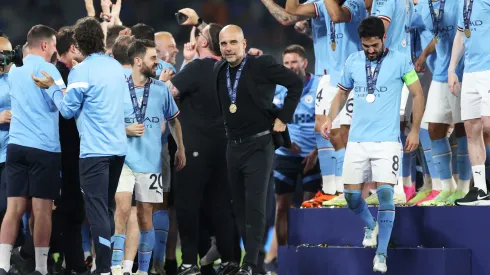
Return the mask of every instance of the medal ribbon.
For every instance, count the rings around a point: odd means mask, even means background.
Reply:
[[[240,79],[242,71],[247,60],[247,56],[246,54],[236,74],[235,80],[232,88],[231,83],[230,72],[230,68],[229,64],[226,72],[228,93],[230,100],[232,104],[235,104],[236,100],[236,96],[239,79]]]
[[[464,25],[465,29],[469,29],[470,27],[470,19],[472,11],[472,7],[473,3],[474,0],[469,0],[469,3],[467,2],[468,0],[464,0],[463,14],[464,18]]]
[[[384,59],[388,53],[388,49],[386,49],[382,56],[378,59],[374,72],[372,72],[371,67],[371,61],[366,56],[366,62],[365,66],[366,72],[366,77],[368,92],[368,94],[374,94],[375,89],[377,80],[382,63]]]
[[[142,124],[145,118],[148,100],[151,81],[151,78],[148,78],[148,81],[145,83],[142,103],[140,108],[138,102],[138,101],[136,96],[134,84],[132,77],[133,76],[129,76],[128,80],[128,84],[132,103],[136,118],[137,122],[141,124]]]
[[[440,5],[439,12],[438,16],[436,16],[433,5],[432,0],[428,0],[432,19],[433,26],[434,30],[433,31],[434,37],[437,37],[439,32],[439,24],[442,20],[444,12],[445,0],[440,0]]]

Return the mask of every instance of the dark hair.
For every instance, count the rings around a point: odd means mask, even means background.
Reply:
[[[224,28],[220,25],[215,23],[210,23],[209,26],[209,39],[212,41],[208,41],[209,43],[209,48],[212,53],[217,56],[221,55],[219,43],[219,35],[220,31]]]
[[[385,28],[382,19],[379,18],[374,16],[370,16],[366,18],[360,23],[360,24],[358,28],[358,33],[360,38],[364,38],[377,37],[381,39],[383,39],[383,38],[385,34]]]
[[[112,48],[112,52],[114,59],[115,59],[122,65],[124,65],[131,64],[131,60],[129,59],[128,52],[129,45],[135,40],[134,37],[130,36],[121,36],[116,39],[116,40]]]
[[[57,36],[57,43],[56,47],[58,52],[60,56],[67,53],[72,45],[76,46],[76,42],[73,36],[74,33],[71,27],[62,27],[58,32],[56,38]]]
[[[91,17],[85,17],[77,21],[73,29],[74,33],[74,37],[77,43],[77,46],[81,53],[85,56],[95,53],[101,53],[105,52],[104,41],[104,34],[100,24],[95,18]]]
[[[283,52],[283,56],[289,53],[295,53],[297,54],[304,59],[306,58],[306,55],[304,47],[300,45],[294,44],[287,46],[286,48]]]
[[[155,32],[153,28],[147,25],[142,23],[139,23],[131,27],[131,34],[137,39],[141,39],[150,40],[154,41],[155,37],[154,39]]]
[[[126,27],[119,25],[115,25],[110,27],[109,27],[107,31],[106,44],[106,48],[108,49],[112,48],[115,42],[119,35],[119,32],[125,29]]]
[[[47,26],[43,25],[34,25],[29,31],[27,35],[27,42],[31,48],[34,47],[38,46],[41,42],[52,39],[52,37],[56,35],[56,31],[53,29]]]
[[[155,48],[155,44],[153,40],[141,39],[137,39],[135,40],[129,44],[128,49],[128,56],[131,65],[134,65],[134,59],[135,57],[139,57],[143,58],[146,53],[148,47],[149,48]]]

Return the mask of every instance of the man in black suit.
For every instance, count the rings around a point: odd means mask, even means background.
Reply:
[[[240,27],[233,25],[228,25],[219,33],[220,49],[224,60],[216,63],[215,68],[218,96],[225,123],[228,141],[227,155],[228,173],[231,188],[233,204],[237,224],[240,234],[244,241],[246,254],[241,268],[237,275],[266,274],[263,264],[264,257],[263,242],[265,226],[265,206],[268,183],[271,171],[274,152],[275,147],[272,132],[285,132],[286,124],[291,120],[302,93],[303,83],[297,75],[280,64],[276,63],[273,57],[266,55],[258,57],[246,55],[246,41]],[[287,88],[288,92],[282,109],[273,109],[273,99],[276,85],[281,85]]]

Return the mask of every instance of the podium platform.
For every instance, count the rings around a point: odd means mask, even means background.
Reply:
[[[397,207],[394,226],[390,245],[391,249],[388,253],[388,269],[390,270],[391,255],[392,251],[401,251],[415,255],[426,253],[443,253],[445,257],[452,257],[452,252],[470,251],[471,262],[470,274],[476,275],[485,274],[490,274],[490,207],[458,207]],[[289,268],[290,261],[288,257],[294,257],[288,249],[304,244],[317,245],[326,243],[329,247],[336,246],[361,246],[364,231],[362,222],[348,208],[320,208],[316,209],[291,209],[289,217],[289,248],[281,248],[282,252],[288,251],[279,263],[281,269],[284,265]],[[377,208],[373,207],[369,209],[376,218]],[[410,248],[417,248],[416,252],[409,252]],[[362,259],[365,252],[357,252]],[[330,252],[322,252],[327,257]],[[339,265],[344,265],[348,262],[340,262]],[[371,265],[374,254],[370,256]],[[309,262],[312,267],[316,264]],[[301,257],[302,253],[295,256]],[[279,273],[282,274],[294,274],[292,273]],[[303,252],[309,254],[314,252]],[[334,251],[341,251],[340,248]],[[316,251],[316,247],[311,250]]]
[[[380,274],[372,271],[375,249],[368,249],[353,247],[346,248],[336,247],[302,247],[288,246],[290,247],[279,247],[279,267],[278,274],[283,275],[296,275],[305,274],[328,275],[363,275]],[[470,249],[419,248],[401,248],[399,249],[389,249],[387,262],[388,270],[387,275],[471,275],[471,253]]]

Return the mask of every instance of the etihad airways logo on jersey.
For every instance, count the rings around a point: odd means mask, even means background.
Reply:
[[[160,118],[156,117],[147,117],[144,119],[144,123],[146,124],[149,123],[153,124],[156,123],[160,123]],[[126,117],[125,119],[125,123],[128,124],[132,124],[137,122],[136,118],[135,117],[131,118]]]
[[[456,28],[453,26],[446,26],[444,27],[439,27],[438,30],[439,34],[445,33],[449,33],[449,32],[453,33],[454,32]],[[434,34],[436,29],[433,29],[432,32]]]
[[[368,92],[368,88],[364,86],[356,86],[354,89],[356,94],[367,94]],[[375,89],[375,93],[383,93],[388,91],[388,88],[385,86],[377,86]]]
[[[483,25],[484,22],[481,20],[473,20],[475,21],[470,21],[470,26],[475,27]]]

